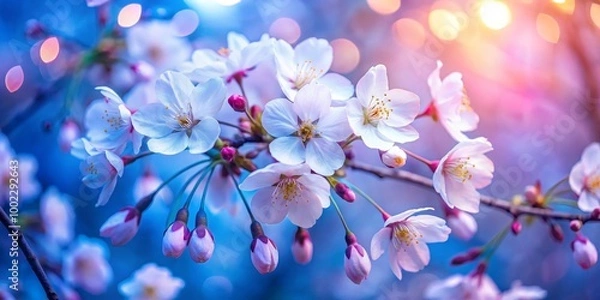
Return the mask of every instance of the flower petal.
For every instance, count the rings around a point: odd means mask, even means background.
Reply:
[[[392,229],[388,227],[384,227],[375,234],[372,239],[370,248],[371,256],[372,260],[377,260],[385,251],[389,247],[391,235],[392,233]]]
[[[262,124],[267,132],[274,137],[280,137],[289,135],[297,131],[298,127],[298,117],[294,111],[294,109],[289,101],[285,99],[279,98],[280,99],[275,99],[267,103],[263,112],[262,119]]]
[[[407,222],[410,222],[415,229],[422,235],[421,240],[427,243],[440,242],[445,242],[448,238],[451,231],[450,229],[446,224],[445,220],[441,218],[435,216],[427,215],[418,215],[416,216],[412,216],[407,219]]]
[[[157,99],[167,106],[173,106],[180,110],[186,109],[189,102],[191,93],[194,88],[194,86],[188,77],[181,73],[172,71],[167,71],[162,74],[156,84],[156,91]]]
[[[206,152],[212,148],[217,140],[219,136],[221,129],[220,124],[216,120],[211,117],[207,117],[201,121],[197,125],[192,128],[191,134],[189,137],[189,142],[188,146],[191,154],[197,154]]]
[[[267,188],[260,189],[254,196],[251,203],[251,207],[252,211],[257,219],[261,222],[272,224],[278,223],[282,221],[285,217],[288,212],[288,208],[285,202],[280,201],[276,201],[273,195],[275,191],[275,187],[265,187]]]
[[[383,122],[379,122],[378,127],[377,125],[377,130],[381,135],[390,140],[397,143],[406,143],[414,141],[419,138],[419,133],[411,126],[407,126],[395,128],[389,126]]]
[[[331,95],[332,100],[346,100],[353,96],[354,91],[354,87],[350,81],[345,77],[339,74],[335,73],[328,73],[318,79],[318,83],[322,84],[326,86],[330,89]]]
[[[329,140],[339,142],[337,141],[342,141],[348,137],[352,131],[348,123],[348,117],[347,119],[346,109],[342,107],[333,107],[329,109],[329,113],[325,115],[320,119],[316,125],[316,130],[320,136]]]
[[[96,207],[105,205],[108,201],[113,193],[117,183],[117,178],[115,177],[110,181],[102,188],[102,189],[99,195],[98,200],[96,204]]]
[[[313,138],[308,143],[306,149],[306,161],[313,171],[319,174],[328,176],[333,174],[337,169],[341,168],[345,160],[345,155],[340,145],[335,142],[330,141],[323,138]]]
[[[191,92],[191,98],[192,110],[194,118],[202,120],[206,117],[214,117],[221,109],[224,103],[226,95],[226,89],[223,81],[219,78],[212,78],[206,82],[198,84]]]
[[[189,139],[184,131],[179,132],[174,132],[164,137],[160,138],[152,138],[147,142],[149,150],[153,152],[168,155],[172,155],[177,154],[183,151],[188,145]]]
[[[172,110],[164,105],[159,103],[152,103],[143,107],[132,115],[132,123],[135,130],[141,134],[153,138],[160,138],[165,136],[172,132],[176,125],[174,120],[171,116]]]
[[[315,196],[312,191],[308,189],[305,189],[300,192],[301,193],[288,203],[288,217],[291,222],[296,225],[303,228],[309,228],[313,226],[316,222],[316,221],[322,214],[323,209],[321,203]]]
[[[429,249],[426,243],[413,243],[408,246],[401,244],[401,248],[396,253],[396,259],[401,268],[409,272],[416,272],[421,270],[429,263],[430,259],[430,254]]]
[[[324,85],[313,83],[314,84],[309,84],[301,88],[296,95],[293,106],[294,111],[300,119],[299,120],[312,122],[317,121],[328,113],[331,105],[331,94],[328,88]]]
[[[416,94],[402,89],[393,89],[386,92],[387,98],[389,100],[388,104],[389,108],[393,110],[387,119],[383,120],[387,125],[395,127],[400,127],[408,125],[412,122],[419,113],[420,109],[420,99]]]
[[[387,71],[385,66],[381,64],[370,68],[368,72],[361,78],[357,84],[356,89],[356,97],[360,100],[363,107],[368,107],[372,96],[376,96],[379,97],[389,90],[388,82]]]
[[[416,213],[424,211],[433,210],[435,209],[431,207],[422,207],[424,208],[410,209],[405,211],[399,214],[392,216],[385,221],[384,226],[387,226],[393,223],[394,223],[406,220],[409,217]]]
[[[302,65],[308,62],[314,68],[317,73],[318,71],[321,75],[327,73],[333,61],[333,49],[327,40],[314,38],[308,38],[297,45],[294,50],[294,62],[297,64]]]
[[[285,164],[294,165],[302,163],[305,161],[306,153],[305,146],[299,137],[289,136],[291,137],[280,137],[272,141],[269,145],[269,149],[271,154],[276,160]]]

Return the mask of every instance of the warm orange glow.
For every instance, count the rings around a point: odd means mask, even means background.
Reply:
[[[552,2],[564,13],[568,14],[572,14],[574,10],[575,6],[575,0],[553,0]]]
[[[24,81],[24,75],[22,67],[19,65],[17,65],[8,70],[5,76],[5,85],[7,89],[10,93],[13,93],[17,91],[22,85]]]
[[[199,24],[199,19],[198,14],[193,10],[189,9],[185,9],[176,13],[172,18],[171,23],[175,30],[176,35],[181,36],[187,36],[194,32],[197,28]]]
[[[436,9],[431,11],[428,18],[429,27],[433,34],[438,38],[445,41],[455,40],[457,38],[460,31],[461,27],[460,23],[458,19],[454,14],[447,10],[443,9]]]
[[[286,41],[291,44],[295,43],[299,38],[301,34],[301,29],[299,25],[295,20],[289,18],[280,18],[274,21],[271,25],[269,29],[269,34],[273,37],[285,40]]]
[[[140,20],[142,11],[142,5],[135,3],[127,5],[121,9],[118,15],[117,21],[119,25],[124,28],[132,27]]]
[[[331,41],[331,45],[333,49],[333,62],[331,67],[332,71],[342,73],[346,73],[350,72],[355,69],[359,62],[360,58],[360,53],[358,47],[351,41],[347,39],[342,38]]]
[[[395,12],[400,8],[401,4],[401,0],[367,0],[367,3],[371,9],[377,13],[384,15],[386,15],[391,14]]]
[[[424,28],[418,21],[408,18],[398,19],[392,26],[392,29],[395,39],[402,45],[414,50],[421,48],[425,42],[426,38],[426,33]]]
[[[55,37],[50,37],[43,42],[40,47],[40,56],[41,60],[45,63],[49,63],[55,60],[57,57],[60,51],[60,47],[58,39]]]
[[[551,43],[557,43],[559,39],[560,35],[560,28],[558,23],[552,16],[545,14],[541,13],[537,16],[536,25],[537,31],[540,36],[545,40]]]
[[[600,28],[600,4],[596,3],[592,3],[590,12],[591,18],[593,22],[596,26]]]
[[[496,0],[484,0],[481,4],[479,11],[480,18],[484,25],[491,29],[495,30],[499,30],[509,25],[512,20],[512,15],[510,10],[508,6],[504,2]]]

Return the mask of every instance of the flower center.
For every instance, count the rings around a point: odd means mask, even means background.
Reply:
[[[184,128],[189,129],[193,126],[193,120],[191,120],[190,116],[186,114],[182,114],[182,115],[177,116],[177,120],[180,126]]]
[[[391,113],[393,113],[393,108],[388,107],[388,103],[390,103],[392,99],[386,99],[387,95],[385,93],[383,98],[371,96],[369,107],[365,112],[365,117],[364,124],[373,123],[371,122],[378,121],[384,119],[388,119]]]
[[[143,294],[145,298],[149,299],[153,299],[157,296],[157,292],[155,287],[154,286],[146,285],[143,289]]]
[[[600,175],[593,175],[595,176],[591,176],[586,179],[586,185],[587,189],[593,192],[600,191]]]
[[[308,60],[301,64],[297,64],[296,69],[296,77],[293,83],[296,90],[300,90],[303,87],[311,82],[315,79],[319,77],[323,72],[323,70],[318,70],[314,68],[311,61]]]
[[[456,180],[464,183],[466,181],[471,179],[472,175],[469,170],[469,168],[473,168],[476,166],[470,162],[470,157],[462,157],[456,160],[447,161],[446,165],[444,169],[448,175],[449,174]]]
[[[414,243],[417,244],[420,242],[417,240],[423,236],[413,228],[405,224],[400,223],[395,226],[393,230],[393,234],[395,238],[395,242],[394,244],[397,248],[404,244],[404,246],[410,246]]]
[[[151,45],[148,49],[148,55],[152,61],[156,62],[160,62],[163,58],[163,52],[161,48],[157,45]]]
[[[312,138],[315,134],[315,127],[312,123],[308,122],[304,122],[300,127],[297,133],[303,142],[306,142]]]
[[[297,183],[296,179],[292,177],[288,177],[284,175],[281,175],[281,179],[278,183],[276,188],[274,192],[274,198],[278,198],[280,197],[287,202],[291,201],[299,195],[301,191],[301,186]]]
[[[471,106],[470,98],[468,96],[466,92],[466,89],[463,88],[463,96],[461,100],[461,104],[459,109],[461,113],[462,112],[469,111],[473,111],[472,107]]]
[[[90,162],[87,167],[86,170],[87,173],[92,174],[94,175],[98,173],[98,171],[94,163],[92,162]]]

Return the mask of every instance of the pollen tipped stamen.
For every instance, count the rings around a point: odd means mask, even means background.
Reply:
[[[305,143],[315,136],[315,127],[312,123],[308,122],[304,122],[300,127],[297,133],[300,138]]]
[[[372,96],[370,101],[369,108],[365,114],[365,124],[384,119],[387,120],[393,112],[392,108],[388,107],[388,105],[392,100],[388,98],[386,93],[383,98]]]
[[[289,177],[284,177],[277,183],[275,191],[273,192],[272,199],[282,199],[289,202],[295,199],[300,195],[302,190],[302,186],[297,182],[295,178]]]
[[[468,169],[472,168],[476,168],[474,164],[470,163],[470,156],[465,158],[461,158],[457,160],[452,162],[448,162],[446,169],[449,174],[456,180],[464,183],[468,180],[471,180],[473,176]]]
[[[394,246],[398,249],[402,248],[402,246],[408,247],[414,244],[419,244],[419,239],[423,237],[419,232],[410,226],[403,224],[399,224],[394,227],[393,232],[393,238],[394,236],[393,242]]]
[[[596,175],[594,176],[588,177],[588,179],[586,181],[586,185],[587,189],[593,192],[600,192],[600,175]]]
[[[323,70],[318,70],[312,66],[312,61],[304,61],[304,63],[296,65],[296,78],[293,82],[295,89],[299,90],[303,87],[311,82],[315,79],[319,77],[323,72]]]

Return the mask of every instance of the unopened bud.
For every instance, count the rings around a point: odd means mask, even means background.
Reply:
[[[344,152],[345,156],[347,160],[350,160],[354,159],[355,155],[353,151],[350,149],[345,149]]]
[[[590,217],[593,219],[599,219],[600,217],[600,208],[595,208],[592,212]]]
[[[237,153],[237,151],[234,147],[228,146],[226,146],[222,148],[220,152],[222,159],[228,162],[232,162],[235,157]]]
[[[294,242],[292,246],[292,253],[296,261],[300,264],[306,264],[310,262],[312,258],[313,252],[313,244],[310,237],[308,230],[299,227],[295,235]]]
[[[516,219],[512,222],[511,226],[511,230],[514,235],[518,235],[521,232],[522,228],[522,224]]]
[[[232,108],[234,111],[239,112],[244,112],[246,108],[247,104],[246,98],[242,95],[234,94],[235,95],[231,95],[228,99],[228,103]]]
[[[451,260],[451,264],[454,265],[461,265],[465,263],[470,262],[478,258],[482,253],[482,248],[478,247],[468,250],[466,253],[457,255]]]
[[[578,232],[581,228],[583,225],[581,221],[579,220],[572,220],[570,223],[570,229],[575,232]]]
[[[355,194],[346,184],[338,182],[335,186],[335,191],[338,196],[344,200],[350,203],[354,202],[356,198]]]
[[[558,242],[562,242],[564,239],[564,234],[562,228],[557,224],[555,223],[551,225],[551,236]]]
[[[261,107],[257,105],[252,105],[250,109],[250,115],[255,119],[259,119],[261,117],[262,113],[262,109]]]
[[[405,165],[407,160],[407,156],[406,152],[397,146],[393,146],[393,147],[386,151],[381,151],[379,152],[381,160],[383,164],[390,168],[397,168],[401,167]]]

